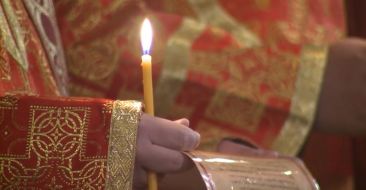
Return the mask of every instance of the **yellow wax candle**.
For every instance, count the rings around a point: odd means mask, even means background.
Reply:
[[[142,56],[142,64],[141,62],[143,73],[143,87],[144,97],[145,109],[146,113],[151,114],[149,115],[154,115],[154,110],[153,91],[152,72],[151,60],[151,56],[146,54]]]
[[[141,41],[143,49],[144,55],[141,57],[142,61],[141,66],[142,64],[143,76],[143,85],[144,97],[145,109],[146,113],[151,114],[149,115],[154,115],[154,111],[153,90],[152,75],[151,56],[148,54],[150,50],[152,39],[152,28],[150,23],[148,19],[145,19],[142,25],[141,31],[140,36],[141,34]],[[148,189],[151,190],[158,190],[157,177],[155,173],[150,171],[147,172],[148,178]]]
[[[146,113],[151,114],[149,115],[154,115],[154,109],[153,92],[152,73],[151,60],[151,56],[146,54],[142,56],[142,64],[141,62],[143,73],[143,87],[144,97],[145,109]],[[156,174],[152,172],[148,171],[148,184],[149,190],[156,190],[158,189],[157,178]]]

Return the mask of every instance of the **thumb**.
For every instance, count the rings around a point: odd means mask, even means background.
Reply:
[[[173,121],[179,124],[183,125],[187,127],[189,127],[189,123],[190,123],[188,119],[184,118],[183,118]]]

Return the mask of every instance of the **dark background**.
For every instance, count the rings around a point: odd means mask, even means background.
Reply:
[[[359,37],[366,39],[366,0],[346,0],[347,14],[347,20],[348,36]],[[361,138],[355,139],[353,141],[353,149],[354,155],[353,154],[354,165],[353,163],[355,174],[355,189],[366,189],[366,181],[365,183],[366,177],[366,136]]]

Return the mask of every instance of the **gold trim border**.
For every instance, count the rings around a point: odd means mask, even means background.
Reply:
[[[280,133],[272,145],[272,149],[280,152],[286,155],[296,155],[304,143],[308,134],[312,127],[314,121],[318,99],[320,92],[323,79],[324,71],[326,67],[327,55],[328,50],[327,46],[304,46],[301,54],[300,67],[297,80],[296,82],[295,93],[292,99],[292,102],[290,110],[290,114],[285,123]]]
[[[157,111],[158,115],[169,115],[171,109],[174,104],[176,96],[178,95],[186,79],[187,75],[187,71],[190,60],[191,47],[196,38],[200,36],[204,30],[206,26],[203,24],[192,19],[184,18],[180,26],[167,42],[166,50],[161,74],[159,79],[155,90],[156,94],[156,108],[160,108]]]
[[[55,79],[58,88],[64,97],[68,95],[67,83],[68,79],[66,65],[65,56],[64,51],[62,46],[61,37],[59,32],[60,30],[56,22],[56,17],[55,13],[54,4],[52,0],[43,1],[42,3],[34,0],[28,0],[23,2],[38,33],[40,39],[42,43],[41,43],[44,48],[44,51],[49,61],[49,64],[52,70],[53,75],[56,76]],[[43,14],[50,18],[49,19],[53,33],[55,36],[56,41],[54,44],[47,36],[46,29],[42,26],[41,15]]]
[[[188,0],[188,1],[195,12],[198,16],[200,21],[209,24],[223,29],[228,32],[232,34],[232,35],[236,40],[240,47],[244,48],[248,48],[257,47],[262,45],[262,43],[258,36],[254,33],[246,26],[244,24],[237,21],[221,7],[220,3],[216,0]]]
[[[107,171],[106,188],[104,189],[111,190],[132,190],[133,172],[135,160],[136,146],[137,131],[140,118],[141,117],[142,103],[135,101],[117,101],[119,100],[113,102],[113,107],[110,131],[107,164]]]
[[[4,44],[0,44],[5,46],[4,47],[24,70],[28,69],[27,68],[27,65],[24,60],[18,48],[17,48],[15,40],[12,35],[11,31],[9,27],[10,24],[6,18],[5,7],[1,7],[3,6],[9,2],[4,1],[0,1],[0,4],[4,4],[0,6],[0,39],[2,39]],[[14,25],[18,24],[17,27],[20,27],[18,22],[11,24]],[[12,7],[8,7],[8,9],[7,7],[8,13],[11,8]],[[11,6],[7,4],[5,5],[7,6]]]

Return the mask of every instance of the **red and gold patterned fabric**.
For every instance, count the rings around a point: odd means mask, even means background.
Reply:
[[[26,94],[47,95],[51,96],[61,94],[51,70],[48,59],[36,28],[29,16],[25,6],[20,0],[13,1],[9,0],[4,0],[0,2],[0,75],[0,95],[9,94]]]
[[[67,94],[67,75],[62,46],[60,40],[52,0],[39,1],[35,0],[0,0],[0,130],[0,189],[132,189],[132,179],[135,156],[137,129],[141,113],[141,103],[134,101],[115,101],[103,99],[69,98],[59,97]]]
[[[131,189],[134,163],[137,127],[140,115],[141,103],[132,101],[114,101],[102,99],[70,98],[44,98],[29,96],[5,96],[0,99],[0,189],[6,189],[127,189]]]
[[[291,0],[286,1],[256,0],[228,1],[192,0],[172,1],[168,0],[140,1],[119,0],[111,1],[88,1],[56,0],[55,3],[71,81],[71,94],[97,97],[141,99],[141,89],[139,29],[142,18],[147,14],[152,20],[154,28],[154,43],[152,53],[154,67],[156,112],[160,116],[172,118],[189,117],[192,126],[202,134],[202,146],[211,146],[224,136],[237,136],[251,139],[263,147],[270,148],[292,155],[296,154],[306,138],[312,124],[326,60],[327,44],[343,36],[344,26],[343,4],[341,0]]]

